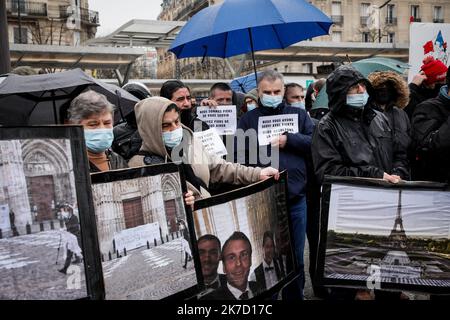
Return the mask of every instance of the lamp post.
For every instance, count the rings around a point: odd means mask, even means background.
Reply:
[[[381,9],[391,2],[393,0],[389,0],[387,1],[380,6],[378,8],[379,22],[378,31],[379,39],[379,43],[381,43],[381,19],[380,12],[381,14]]]

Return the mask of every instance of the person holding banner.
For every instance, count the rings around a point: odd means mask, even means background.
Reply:
[[[194,138],[193,133],[190,129],[181,124],[180,117],[180,111],[176,104],[164,97],[152,97],[139,102],[135,107],[138,129],[143,141],[139,154],[133,157],[128,163],[130,167],[135,167],[160,163],[173,162],[181,162],[183,167],[189,192],[185,199],[186,204],[193,205],[194,198],[209,197],[210,194],[208,190],[210,183],[217,183],[250,184],[272,177],[279,178],[279,171],[273,168],[254,168],[228,162],[216,156],[207,153],[201,142]]]
[[[377,178],[393,183],[397,183],[402,179],[407,178],[409,172],[406,151],[395,146],[395,138],[388,120],[385,115],[375,109],[373,103],[374,90],[371,84],[361,73],[351,66],[347,65],[338,68],[327,79],[327,91],[329,102],[330,112],[321,119],[315,131],[312,143],[312,154],[314,167],[318,181],[322,183],[326,175]],[[330,296],[337,299],[344,297],[362,300],[369,300],[374,298],[367,290],[349,290],[333,289]]]
[[[298,286],[300,298],[303,299],[304,277],[304,249],[306,233],[306,180],[307,175],[305,159],[310,151],[311,141],[314,125],[304,109],[291,106],[283,102],[284,92],[284,77],[279,73],[272,70],[266,70],[258,78],[258,108],[243,115],[239,122],[235,143],[235,158],[238,163],[243,163],[247,165],[272,166],[288,172],[289,209],[292,220],[294,232],[294,240],[297,260],[301,270]],[[251,133],[256,133],[257,145],[249,145],[252,141]],[[249,139],[241,139],[242,136],[249,136]]]
[[[190,129],[195,132],[208,130],[209,128],[208,124],[199,119],[196,113],[196,109],[192,106],[192,99],[191,95],[190,90],[184,83],[178,80],[169,80],[164,83],[161,88],[160,92],[160,96],[170,100],[176,104],[181,111],[181,123],[186,126]]]

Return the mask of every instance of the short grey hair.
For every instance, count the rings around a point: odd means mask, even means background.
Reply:
[[[258,88],[261,81],[266,80],[270,82],[274,82],[279,79],[284,85],[284,78],[282,74],[274,70],[267,70],[265,71],[264,71],[258,75],[258,80],[257,82]]]
[[[73,99],[67,112],[67,116],[68,120],[72,123],[78,124],[83,120],[88,118],[96,114],[101,114],[105,112],[108,112],[114,115],[114,110],[115,106],[108,101],[104,95],[91,90],[89,90],[83,93],[82,93]]]

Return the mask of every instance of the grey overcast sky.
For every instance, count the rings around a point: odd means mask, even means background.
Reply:
[[[109,0],[89,0],[89,10],[99,11],[100,27],[98,27],[96,37],[104,36],[109,34],[130,20],[135,19],[144,19],[155,20],[160,13],[162,0],[126,0],[128,1],[117,0],[113,1]]]

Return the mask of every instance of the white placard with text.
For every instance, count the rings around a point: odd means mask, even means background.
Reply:
[[[298,114],[283,114],[285,115],[270,116],[260,117],[258,123],[258,141],[260,146],[271,144],[272,139],[281,135],[286,132],[289,133],[299,133],[298,118]]]
[[[215,108],[211,107],[198,107],[197,112],[198,118],[208,124],[210,128],[216,128],[218,135],[231,135],[235,134],[236,129],[237,125],[237,115],[236,106],[219,106]]]
[[[214,127],[210,129],[205,131],[199,132],[195,132],[194,137],[201,141],[206,151],[211,155],[217,155],[219,158],[228,154],[225,146],[221,138]]]

